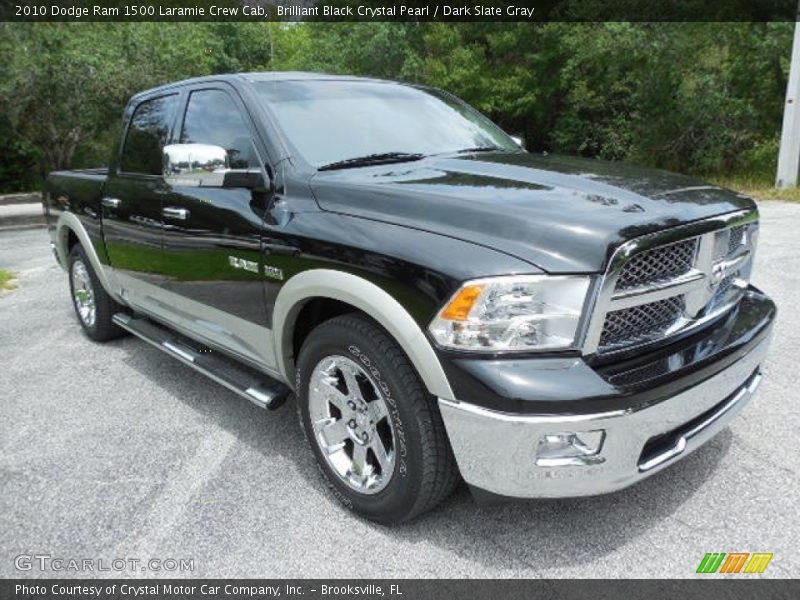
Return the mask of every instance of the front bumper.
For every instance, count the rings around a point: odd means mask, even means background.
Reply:
[[[658,402],[637,404],[618,409],[565,414],[512,414],[468,403],[439,399],[441,413],[462,475],[470,486],[501,496],[520,498],[554,498],[603,494],[627,487],[657,472],[695,450],[724,428],[751,399],[761,380],[761,365],[769,347],[771,319],[769,324],[738,359],[710,377]],[[576,432],[580,433],[604,431],[602,447],[594,454],[562,461],[543,460],[540,445],[546,436]]]

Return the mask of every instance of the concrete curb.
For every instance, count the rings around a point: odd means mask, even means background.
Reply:
[[[42,197],[40,192],[24,192],[18,193],[0,195],[0,207],[11,205],[41,203]]]
[[[42,205],[40,201],[35,203],[9,203],[11,204],[0,203],[0,231],[14,229],[22,229],[44,227],[46,224],[42,210]]]

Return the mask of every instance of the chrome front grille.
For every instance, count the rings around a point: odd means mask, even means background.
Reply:
[[[734,253],[742,244],[746,242],[746,228],[743,226],[735,226],[724,230],[718,231],[714,234],[714,256],[715,260],[720,260]]]
[[[757,233],[757,212],[742,211],[631,240],[619,248],[613,257],[603,281],[587,331],[583,353],[608,353],[641,346],[700,325],[714,318],[737,303],[748,283]]]
[[[736,249],[744,243],[745,230],[745,226],[736,226],[727,230],[729,235],[728,242],[728,247],[727,254],[731,254],[736,251]]]
[[[646,341],[664,333],[680,318],[684,310],[684,300],[682,296],[677,296],[671,298],[610,312],[606,316],[599,346],[606,351],[623,346],[634,344],[638,341]]]
[[[653,248],[640,253],[632,257],[623,268],[617,281],[616,288],[620,290],[666,281],[687,273],[693,267],[697,243],[697,237]]]

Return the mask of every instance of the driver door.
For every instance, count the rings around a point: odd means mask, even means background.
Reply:
[[[172,319],[195,338],[204,340],[250,362],[270,367],[275,364],[271,332],[265,326],[268,321],[264,303],[262,254],[260,249],[264,211],[264,191],[235,187],[236,183],[206,187],[182,184],[168,177],[169,192],[164,195],[162,204],[163,232],[162,272],[165,276],[163,286],[171,301]],[[192,89],[187,96],[176,139],[181,144],[198,144],[222,147],[227,152],[228,168],[265,170],[256,150],[254,128],[235,91],[221,86]]]

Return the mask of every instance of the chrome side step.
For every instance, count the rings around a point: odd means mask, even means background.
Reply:
[[[273,410],[278,408],[284,403],[291,392],[286,385],[264,374],[237,363],[231,359],[216,352],[201,348],[200,344],[152,321],[144,317],[136,317],[117,312],[112,319],[115,324],[140,338],[192,368],[262,408]]]

